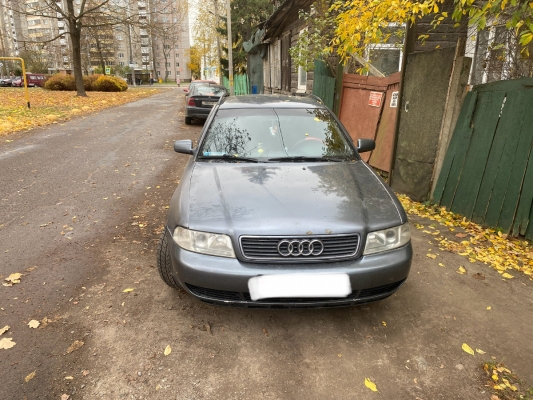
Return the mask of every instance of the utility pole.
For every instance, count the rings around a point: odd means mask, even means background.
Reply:
[[[228,49],[229,77],[230,95],[234,96],[234,87],[233,66],[232,43],[231,20],[231,5],[230,0],[226,0],[227,2],[227,21],[228,43]]]
[[[217,42],[218,60],[218,71],[219,83],[222,84],[222,70],[221,57],[222,59],[221,53],[221,49],[219,32],[217,30],[216,35]],[[219,24],[218,4],[218,0],[214,0],[215,14],[216,24],[216,28],[218,28]]]

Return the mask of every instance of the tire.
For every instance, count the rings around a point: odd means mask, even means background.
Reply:
[[[175,289],[181,289],[181,287],[177,281],[173,278],[171,271],[171,267],[172,263],[171,261],[169,245],[168,245],[166,232],[163,232],[161,236],[158,244],[157,255],[157,268],[161,278],[167,285]]]
[[[192,118],[190,117],[185,117],[185,124],[187,125],[191,125],[192,123]]]

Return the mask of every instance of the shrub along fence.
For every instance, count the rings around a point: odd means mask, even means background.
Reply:
[[[502,81],[476,86],[465,98],[433,195],[433,200],[449,209],[478,223],[501,229],[515,236],[522,235],[533,241],[533,77],[507,81]]]

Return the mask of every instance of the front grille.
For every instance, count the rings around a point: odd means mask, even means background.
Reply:
[[[238,292],[204,288],[189,284],[185,284],[192,294],[198,297],[203,301],[215,303],[224,302],[228,302],[233,305],[238,305],[248,307],[258,306],[261,307],[270,307],[278,305],[296,307],[301,306],[303,307],[317,304],[321,307],[330,306],[344,306],[359,303],[363,303],[385,297],[391,294],[401,286],[406,279],[390,284],[360,290],[356,288],[349,296],[342,298],[274,298],[252,301],[249,292]]]
[[[356,258],[359,248],[360,237],[358,233],[348,235],[330,235],[312,236],[296,237],[266,236],[262,237],[256,236],[240,236],[241,251],[245,258],[249,260],[260,261],[282,261],[294,263],[302,262],[306,263],[327,260],[336,261],[340,259]],[[311,254],[307,246],[302,254],[293,254],[286,256],[281,255],[278,250],[278,243],[283,242],[280,247],[284,253],[287,249],[287,242],[296,241],[306,241],[306,247],[309,242],[319,240],[323,245],[322,253],[315,250]]]

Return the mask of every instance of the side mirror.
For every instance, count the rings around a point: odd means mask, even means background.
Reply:
[[[357,144],[357,149],[359,153],[361,153],[371,151],[375,149],[375,141],[371,139],[358,139]]]
[[[194,151],[192,145],[192,141],[190,140],[179,140],[174,142],[174,148],[175,152],[185,154],[190,154],[190,155],[194,154]]]

